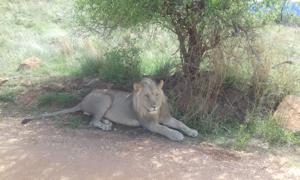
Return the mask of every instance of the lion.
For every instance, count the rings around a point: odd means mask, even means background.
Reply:
[[[79,111],[83,111],[84,113],[92,115],[92,119],[90,122],[91,126],[104,130],[111,130],[112,126],[112,122],[119,124],[136,127],[141,126],[150,131],[164,136],[173,141],[182,141],[184,138],[183,134],[192,137],[198,136],[198,131],[190,128],[180,121],[171,116],[167,99],[162,89],[164,82],[161,80],[158,84],[149,78],[144,78],[138,83],[134,83],[132,93],[122,91],[103,89],[96,89],[86,96],[79,104],[74,107],[51,113],[48,113],[37,116],[26,118],[22,120],[22,124],[25,124],[34,119],[47,117]]]

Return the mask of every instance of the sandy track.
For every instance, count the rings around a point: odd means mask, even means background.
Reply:
[[[0,179],[7,180],[27,180],[60,179],[64,180],[73,179],[87,180],[100,179],[184,179],[265,179],[298,179],[287,172],[285,166],[281,163],[262,156],[226,150],[206,144],[200,144],[190,143],[189,139],[182,143],[171,142],[161,137],[152,135],[140,128],[135,129],[121,128],[119,127],[117,131],[109,132],[105,132],[94,129],[81,129],[59,128],[51,123],[47,122],[34,122],[24,127],[19,124],[19,120],[15,120],[15,118],[8,118],[0,122]]]

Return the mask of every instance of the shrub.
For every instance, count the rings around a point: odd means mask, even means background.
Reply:
[[[157,63],[152,72],[151,75],[154,79],[166,79],[172,75],[176,70],[176,65],[173,61],[169,60],[170,61],[163,62],[159,64]]]
[[[99,74],[99,70],[102,68],[102,64],[101,60],[93,58],[92,59],[88,58],[83,60],[80,62],[80,68],[75,70],[75,75],[84,76],[94,76]]]
[[[296,134],[289,132],[284,129],[283,129],[278,120],[278,119],[274,118],[271,113],[270,115],[262,117],[256,113],[249,113],[247,117],[248,124],[242,125],[241,124],[238,135],[236,139],[236,143],[237,147],[240,147],[240,145],[245,146],[251,138],[258,138],[263,140],[273,145],[294,145],[298,143],[299,143],[299,141],[296,136]]]
[[[99,73],[102,78],[113,83],[120,85],[124,85],[129,84],[133,81],[139,79],[141,76],[141,72],[139,50],[136,48],[123,49],[121,48],[122,49],[118,49],[107,52],[104,56]]]

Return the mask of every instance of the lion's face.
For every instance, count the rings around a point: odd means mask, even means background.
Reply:
[[[165,100],[165,97],[162,90],[163,82],[161,80],[159,84],[157,84],[153,81],[151,79],[145,78],[139,83],[135,83],[134,86],[134,99],[136,107],[135,107],[139,112],[143,112],[143,114],[155,115],[158,114],[161,107]]]

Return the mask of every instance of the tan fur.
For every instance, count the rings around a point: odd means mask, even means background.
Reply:
[[[141,126],[155,133],[157,133],[167,137],[172,140],[178,141],[183,140],[183,135],[178,130],[182,131],[186,135],[194,137],[198,135],[197,131],[189,128],[181,122],[177,120],[170,115],[167,99],[162,89],[163,85],[163,80],[158,85],[152,80],[148,78],[144,78],[139,83],[135,83],[133,87],[133,92],[131,93],[121,91],[107,90],[95,90],[86,96],[81,103],[74,107],[69,109],[65,109],[60,111],[29,118],[25,118],[22,122],[24,124],[34,119],[53,116],[78,111],[82,111],[93,116],[91,123],[92,126],[97,127],[103,130],[110,130],[112,126],[111,122],[131,126]]]
[[[133,108],[136,113],[137,113],[138,117],[142,119],[146,119],[160,122],[159,121],[166,118],[169,114],[169,110],[167,102],[167,99],[162,90],[162,85],[157,87],[159,88],[152,88],[157,86],[156,85],[152,80],[148,79],[144,79],[139,85],[140,89],[134,91],[133,98]],[[157,113],[151,113],[144,107],[147,107],[147,102],[150,99],[154,99],[157,104],[158,108]],[[147,96],[145,99],[145,95],[149,95],[149,98]],[[162,80],[161,83],[162,84]]]

